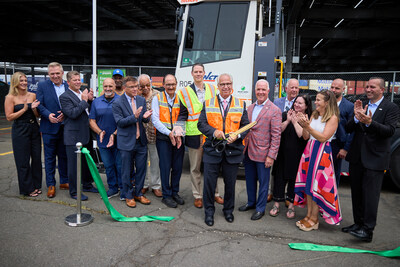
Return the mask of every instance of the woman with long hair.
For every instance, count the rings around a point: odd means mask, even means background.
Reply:
[[[317,93],[315,104],[315,109],[311,116],[311,122],[306,115],[299,113],[297,115],[298,121],[303,129],[303,139],[309,139],[300,161],[297,174],[295,186],[295,198],[294,205],[302,206],[307,205],[307,214],[305,218],[295,223],[301,231],[309,231],[318,229],[319,225],[318,219],[320,210],[323,217],[328,224],[337,224],[342,220],[336,183],[335,173],[333,168],[332,153],[330,142],[338,126],[339,118],[339,111],[335,97],[331,91],[323,90]]]
[[[274,165],[275,173],[273,190],[274,194],[273,198],[275,202],[270,212],[270,216],[274,217],[278,215],[280,210],[280,202],[284,202],[285,198],[289,203],[288,209],[286,215],[289,220],[295,217],[294,204],[294,188],[298,166],[301,156],[307,143],[302,134],[303,130],[297,121],[297,114],[301,113],[310,117],[312,112],[312,103],[310,98],[307,94],[303,94],[296,97],[290,110],[282,114],[281,140],[277,159]],[[286,198],[285,197],[285,190],[287,184]]]
[[[36,100],[36,94],[27,91],[27,78],[25,74],[21,72],[17,72],[12,75],[10,86],[9,93],[6,97],[5,102],[5,110],[7,121],[13,121],[12,130],[12,140],[13,152],[17,170],[19,189],[20,194],[27,196],[35,197],[41,194],[42,176],[41,153],[41,139],[39,130],[39,126],[36,119],[39,115],[36,107],[41,103]]]

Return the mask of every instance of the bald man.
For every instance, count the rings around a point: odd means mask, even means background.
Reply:
[[[114,101],[120,97],[120,96],[115,93],[116,85],[114,80],[110,78],[106,78],[103,82],[103,90],[104,94],[93,101],[89,117],[90,127],[97,135],[97,142],[99,149],[106,171],[108,187],[107,194],[108,198],[118,195],[119,189],[122,185],[121,176],[121,157],[115,143],[115,137],[117,132],[117,128],[112,111],[112,105]]]
[[[353,139],[354,134],[346,133],[345,126],[350,119],[354,116],[354,105],[343,96],[345,89],[345,84],[344,80],[340,79],[335,79],[331,85],[331,90],[334,94],[340,111],[340,119],[339,123],[338,128],[331,142],[334,167],[337,185],[339,185],[340,176],[341,170],[341,162],[346,156],[350,148],[351,143]]]

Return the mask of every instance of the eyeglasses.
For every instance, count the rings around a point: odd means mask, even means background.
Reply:
[[[166,84],[163,86],[168,87],[172,87],[176,86],[176,83],[172,83],[174,84]]]
[[[220,87],[224,87],[225,86],[229,87],[232,86],[232,83],[223,83],[219,84]]]
[[[140,88],[150,87],[150,84],[146,84],[144,85],[140,85]]]

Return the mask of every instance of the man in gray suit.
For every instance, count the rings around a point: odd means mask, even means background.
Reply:
[[[293,103],[294,100],[299,93],[299,81],[296,79],[290,79],[287,84],[286,87],[286,92],[287,96],[283,98],[283,97],[275,99],[274,104],[280,108],[282,112],[288,111],[291,107]]]

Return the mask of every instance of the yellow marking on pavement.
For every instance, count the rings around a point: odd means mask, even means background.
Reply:
[[[0,130],[8,130],[12,128],[10,127],[6,127],[8,128],[0,128]]]
[[[4,156],[10,154],[14,153],[12,152],[14,151],[8,151],[10,152],[0,153],[0,156]]]

